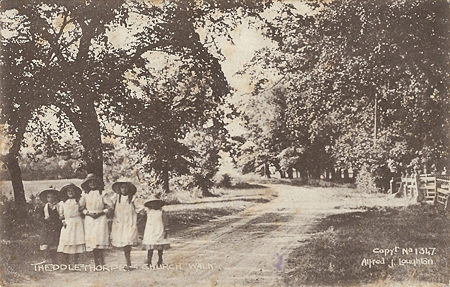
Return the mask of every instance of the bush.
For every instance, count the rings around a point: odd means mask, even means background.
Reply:
[[[35,196],[31,196],[31,200],[27,202],[23,210],[17,209],[14,200],[3,196],[0,200],[1,220],[1,236],[2,240],[11,240],[22,239],[36,235],[36,234],[42,225],[41,218],[41,210],[43,206],[36,198]]]
[[[173,192],[179,192],[184,191],[182,192],[191,191],[195,189],[196,183],[195,177],[191,175],[181,175],[183,176],[178,176],[170,179],[170,190]]]
[[[1,237],[0,270],[2,270],[1,279],[1,283],[5,286],[14,283],[19,283],[30,278],[31,273],[34,275],[29,267],[31,263],[39,262],[43,260],[43,255],[39,248],[42,227],[41,214],[42,205],[34,196],[26,204],[22,210],[17,209],[14,200],[1,196],[0,200],[1,220]]]
[[[370,193],[375,193],[379,191],[376,185],[376,180],[375,176],[371,173],[368,166],[367,165],[363,165],[361,169],[356,178],[356,183],[357,189],[359,192]]]
[[[230,188],[232,184],[232,179],[230,175],[226,173],[225,174],[224,173],[216,184],[217,187],[228,188]]]

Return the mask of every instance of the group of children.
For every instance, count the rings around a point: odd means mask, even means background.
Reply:
[[[124,269],[128,271],[133,269],[131,262],[131,248],[138,244],[137,213],[146,213],[147,217],[142,245],[148,251],[146,264],[152,265],[153,250],[158,250],[158,258],[157,265],[162,265],[163,250],[170,247],[167,238],[167,218],[161,207],[165,204],[155,195],[151,195],[142,206],[136,200],[137,187],[131,182],[126,180],[119,180],[112,185],[113,195],[103,193],[103,181],[94,174],[89,174],[83,181],[80,188],[73,184],[66,185],[59,191],[55,189],[46,189],[39,194],[40,200],[46,203],[43,208],[44,218],[44,231],[41,249],[46,251],[47,257],[55,263],[57,253],[63,253],[63,263],[68,264],[72,263],[77,264],[79,254],[88,251],[93,251],[95,265],[105,265],[104,250],[111,246],[123,248],[127,266]],[[112,218],[111,233],[109,230],[108,217]]]

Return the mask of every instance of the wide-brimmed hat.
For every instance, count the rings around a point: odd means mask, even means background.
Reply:
[[[112,186],[113,191],[120,194],[120,186],[123,184],[127,185],[128,187],[129,194],[134,195],[137,191],[137,187],[132,183],[130,179],[122,178],[121,178],[117,180]]]
[[[97,183],[98,187],[102,189],[104,185],[102,180],[96,175],[92,173],[91,173],[89,174],[88,174],[86,178],[85,178],[81,184],[82,189],[86,191],[88,190],[89,186],[89,182],[92,181],[93,181]]]
[[[67,193],[68,189],[72,188],[75,192],[75,196],[80,198],[82,191],[79,187],[72,183],[69,184],[64,186],[63,186],[60,191],[60,196],[62,199],[66,199],[68,198]]]
[[[150,208],[156,206],[159,208],[165,205],[165,202],[163,201],[158,197],[154,194],[153,194],[144,200],[145,203],[144,204],[145,207]]]
[[[60,197],[59,191],[55,189],[52,188],[54,187],[50,187],[49,189],[43,191],[38,195],[41,201],[45,203],[47,203],[47,198],[48,194],[54,194],[57,199],[57,201]]]

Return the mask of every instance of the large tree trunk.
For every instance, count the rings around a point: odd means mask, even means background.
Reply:
[[[308,177],[308,173],[307,169],[304,165],[300,165],[299,164],[298,169],[300,173],[300,177],[303,179],[307,179]]]
[[[293,179],[293,169],[290,167],[289,167],[286,172],[287,173],[287,177],[290,179]]]
[[[18,209],[21,210],[25,209],[26,200],[25,195],[21,172],[18,159],[19,157],[20,150],[28,122],[31,118],[32,111],[22,111],[20,115],[16,114],[12,122],[16,123],[15,136],[8,153],[0,158],[6,166],[10,174],[13,190],[15,204]]]
[[[265,160],[263,171],[265,178],[271,178],[269,167],[269,163],[266,161]]]
[[[344,181],[347,182],[349,181],[349,174],[348,169],[344,169]]]
[[[320,165],[315,165],[312,172],[312,178],[315,179],[320,179],[320,173],[321,169]]]
[[[164,167],[162,171],[162,177],[163,189],[165,193],[169,193],[170,192],[169,181],[169,173],[168,168]]]
[[[64,105],[60,107],[66,114],[74,126],[80,137],[81,143],[84,149],[83,159],[85,163],[85,169],[87,173],[95,173],[98,177],[103,178],[103,153],[100,126],[94,104],[95,103],[91,102],[89,103],[85,103],[81,109],[80,107],[81,112],[74,112]]]
[[[10,174],[12,183],[13,189],[14,198],[16,207],[21,210],[25,209],[26,200],[25,195],[21,172],[19,164],[17,155],[12,154],[8,153],[2,160],[5,164]]]
[[[84,158],[86,165],[86,169],[87,173],[95,173],[98,177],[103,178],[103,153],[100,128],[98,120],[95,117],[95,120],[91,119],[86,120],[85,125],[85,129],[82,131],[78,131],[80,135],[81,142],[85,150]]]

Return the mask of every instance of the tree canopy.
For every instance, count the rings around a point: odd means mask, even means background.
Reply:
[[[434,162],[439,169],[448,164],[449,130],[449,53],[448,49],[449,21],[449,3],[445,1],[396,1],[334,1],[323,4],[321,8],[307,14],[298,12],[293,5],[283,5],[278,14],[267,26],[266,35],[278,43],[278,47],[261,49],[253,60],[253,65],[276,72],[281,77],[276,83],[255,74],[255,82],[266,83],[254,94],[261,95],[264,90],[283,87],[286,106],[286,127],[296,137],[295,142],[305,145],[305,157],[313,159],[314,163],[309,164],[307,159],[303,162],[312,172],[315,165],[326,166],[330,164],[357,170],[365,163],[377,170],[403,171],[409,167],[414,158],[420,158],[419,162]]]
[[[24,202],[19,162],[20,152],[29,123],[42,118],[45,110],[51,109],[58,120],[58,131],[46,138],[44,129],[36,129],[48,156],[61,156],[63,145],[54,145],[58,132],[70,129],[81,145],[81,169],[102,175],[106,147],[104,137],[116,137],[140,155],[140,162],[147,172],[154,173],[167,188],[169,176],[191,174],[206,191],[217,168],[219,149],[229,147],[225,121],[229,94],[234,93],[223,70],[226,54],[223,49],[223,40],[233,43],[232,31],[243,25],[252,25],[277,45],[260,48],[250,63],[242,68],[241,76],[248,75],[253,81],[254,91],[234,104],[248,132],[235,139],[234,158],[244,172],[261,171],[269,176],[269,166],[273,166],[282,176],[292,177],[293,168],[305,177],[319,177],[323,170],[338,168],[358,170],[364,166],[379,178],[425,163],[434,163],[438,169],[449,165],[450,126],[449,73],[449,2],[444,0],[408,1],[410,0],[305,2],[309,9],[301,10],[298,3],[244,0],[222,1],[101,1],[20,1],[4,0],[0,9],[3,25],[1,43],[1,121],[4,132],[10,139],[9,151],[1,157],[10,172],[17,198]],[[126,43],[116,40],[121,32]],[[80,150],[71,143],[67,150]],[[195,143],[202,136],[205,142]]]

